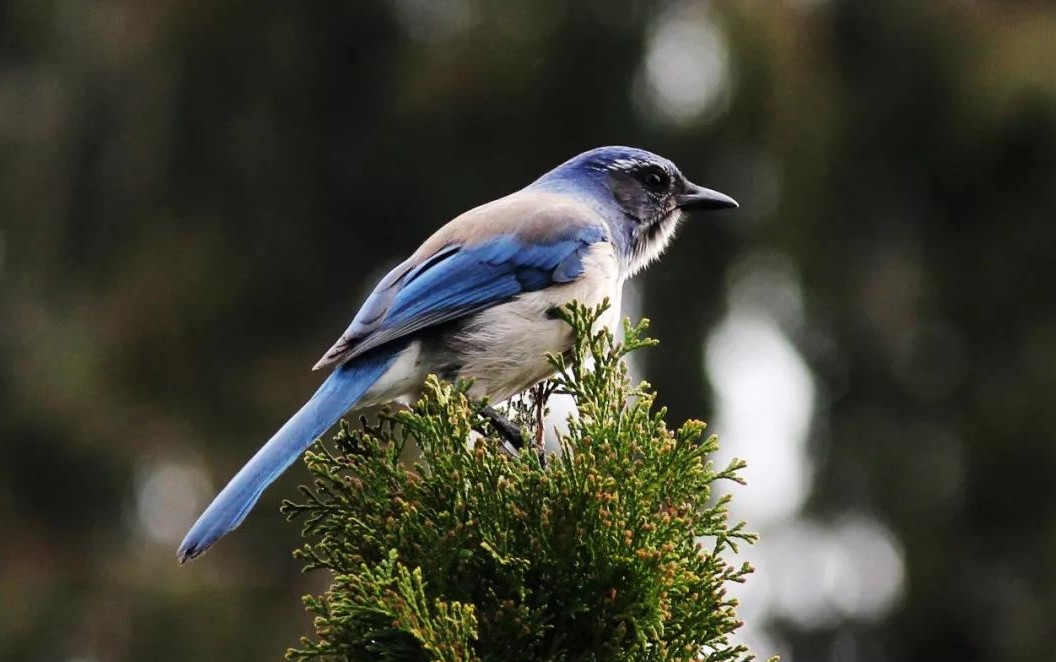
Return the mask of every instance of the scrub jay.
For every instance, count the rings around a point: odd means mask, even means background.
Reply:
[[[572,347],[571,329],[549,311],[574,299],[595,306],[607,297],[612,303],[604,323],[616,324],[623,282],[658,257],[673,235],[686,209],[715,210],[738,206],[731,197],[690,183],[670,161],[646,151],[625,147],[601,147],[576,156],[519,191],[466,212],[437,230],[416,252],[381,279],[339,339],[313,367],[333,369],[317,391],[236,474],[194,524],[177,550],[180,564],[198,556],[241,523],[266,488],[348,410],[417,396],[426,375],[433,373],[449,379],[472,378],[472,395],[502,401],[542,380],[552,372],[546,353],[560,354]]]

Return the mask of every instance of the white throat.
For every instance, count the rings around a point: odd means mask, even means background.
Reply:
[[[653,226],[642,230],[643,236],[640,241],[636,241],[626,267],[627,277],[632,277],[659,258],[671,241],[675,234],[682,217],[682,211],[675,209]]]

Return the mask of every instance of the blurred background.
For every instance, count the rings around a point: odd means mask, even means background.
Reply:
[[[742,591],[745,638],[759,655],[802,661],[1056,660],[1056,4],[1023,0],[728,0],[722,1],[392,0],[381,2],[6,0],[0,6],[0,660],[275,660],[310,627],[298,596],[321,587],[324,577],[303,577],[290,553],[299,535],[275,510],[306,475],[298,466],[270,491],[244,526],[203,559],[178,569],[173,554],[186,526],[234,471],[312,391],[319,378],[307,369],[339,333],[375,280],[450,216],[520,187],[578,151],[604,144],[639,145],[670,157],[694,180],[737,197],[740,211],[693,218],[664,259],[633,284],[627,313],[649,316],[662,345],[638,358],[674,418],[704,417],[723,438],[724,454],[747,458],[749,487],[736,489],[735,512],[765,537],[745,554],[759,569]]]

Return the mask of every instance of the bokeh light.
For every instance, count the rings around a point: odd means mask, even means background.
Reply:
[[[138,473],[135,508],[138,528],[151,542],[171,547],[176,545],[213,494],[213,487],[201,466],[170,461],[156,461],[141,467]]]
[[[650,33],[643,65],[635,84],[634,95],[642,111],[649,117],[668,124],[679,125],[719,115],[726,109],[730,99],[731,76],[728,49],[721,29],[704,3],[679,2],[669,7],[655,20]]]
[[[706,370],[716,394],[717,411],[714,426],[721,434],[722,459],[747,458],[748,466],[743,473],[751,489],[737,490],[730,509],[732,517],[749,521],[762,536],[757,544],[744,552],[757,568],[751,581],[733,590],[741,602],[741,616],[754,625],[740,635],[757,651],[785,650],[783,659],[795,659],[784,641],[764,625],[777,619],[808,631],[833,626],[845,620],[874,621],[889,612],[903,592],[904,556],[896,536],[876,518],[849,511],[838,520],[822,523],[801,514],[814,469],[807,444],[818,406],[813,374],[788,334],[802,330],[807,321],[798,276],[788,256],[764,252],[747,256],[732,268],[727,294],[728,313],[710,334],[706,347]]]
[[[714,429],[722,431],[722,457],[729,459],[735,456],[752,459],[744,474],[753,488],[737,494],[733,514],[763,527],[772,521],[786,518],[797,512],[806,496],[810,478],[810,467],[805,447],[815,405],[815,393],[809,368],[780,327],[777,318],[794,320],[802,315],[797,285],[790,274],[771,267],[780,262],[768,256],[748,259],[732,272],[736,274],[729,290],[729,312],[709,336],[706,353],[706,369],[716,393],[717,407]]]

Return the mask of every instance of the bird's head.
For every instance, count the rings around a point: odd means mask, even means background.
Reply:
[[[671,161],[644,150],[626,147],[602,147],[578,155],[541,177],[532,186],[585,197],[596,206],[609,224],[628,275],[632,275],[659,256],[672,237],[684,212],[695,210],[715,210],[738,207],[736,201],[721,193],[694,184],[688,180]]]

